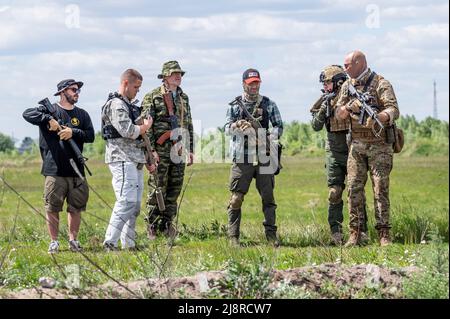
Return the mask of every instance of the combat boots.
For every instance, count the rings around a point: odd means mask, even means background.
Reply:
[[[171,221],[167,221],[169,222],[166,222],[165,227],[163,231],[163,233],[166,237],[167,238],[173,240],[175,239],[177,235],[177,231],[175,227]]]
[[[267,241],[273,245],[275,247],[279,247],[280,245],[280,241],[277,236],[276,233],[277,232],[273,232],[269,231],[271,232],[266,232],[266,237]]]
[[[366,233],[357,231],[355,230],[351,230],[349,239],[348,240],[344,246],[347,247],[359,246],[363,246],[367,244],[369,239]]]
[[[149,240],[155,240],[157,237],[157,226],[154,224],[148,224],[147,227],[147,236]]]
[[[343,244],[343,236],[341,232],[333,232],[331,236],[331,243],[336,246],[339,246]]]
[[[380,241],[380,246],[384,247],[389,245],[393,243],[392,242],[390,238],[389,229],[385,228],[383,229],[379,229],[378,232],[379,237]]]

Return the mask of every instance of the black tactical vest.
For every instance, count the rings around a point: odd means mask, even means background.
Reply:
[[[134,103],[130,103],[123,98],[123,96],[116,92],[109,94],[108,99],[102,107],[102,114],[101,127],[102,137],[104,140],[116,138],[120,138],[122,137],[118,131],[114,127],[112,124],[106,124],[104,118],[104,114],[105,108],[109,101],[115,98],[118,98],[124,102],[128,108],[129,116],[132,121],[132,123],[136,125],[135,121],[137,120],[141,113],[141,108]]]
[[[259,109],[263,110],[262,111],[262,117],[260,121],[261,126],[267,130],[269,129],[269,124],[270,120],[269,119],[268,108],[270,101],[268,97],[262,96],[262,100],[255,110],[253,112],[253,116],[258,119],[259,115],[255,115],[255,112]],[[243,113],[244,112],[240,109],[239,119],[244,119],[248,120]],[[235,99],[243,100],[242,99],[241,95]]]

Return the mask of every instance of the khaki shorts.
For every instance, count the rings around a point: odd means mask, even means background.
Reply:
[[[63,210],[64,199],[67,199],[67,212],[72,213],[78,213],[86,210],[86,206],[89,196],[89,189],[86,183],[80,177],[70,177],[46,176],[45,178],[44,199],[46,212],[59,212]]]

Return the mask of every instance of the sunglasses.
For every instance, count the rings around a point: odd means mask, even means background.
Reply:
[[[69,88],[67,89],[71,91],[75,94],[79,94],[81,91],[81,89],[77,88]]]

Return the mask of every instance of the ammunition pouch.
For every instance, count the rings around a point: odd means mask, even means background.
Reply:
[[[395,138],[393,147],[394,149],[394,153],[400,153],[403,148],[404,144],[404,135],[403,130],[399,128],[394,124],[394,136]]]

